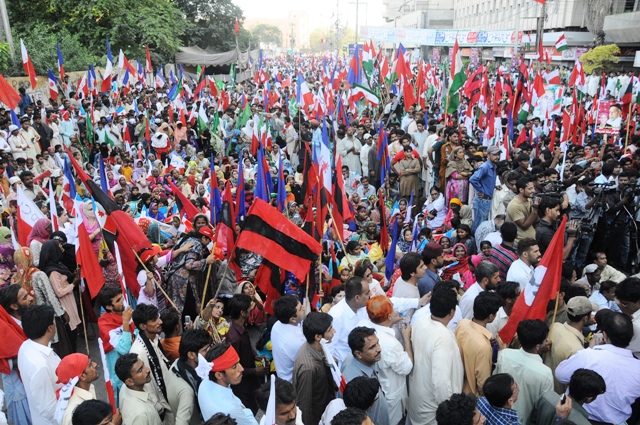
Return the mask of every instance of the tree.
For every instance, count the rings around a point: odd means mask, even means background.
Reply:
[[[595,37],[595,45],[600,46],[604,44],[605,34],[603,29],[604,25],[604,20],[606,16],[611,14],[612,8],[613,0],[585,0],[586,12],[586,25],[588,29]]]
[[[260,42],[267,44],[274,44],[278,46],[282,46],[282,33],[280,29],[274,25],[264,24],[260,24],[251,30],[252,35]]]
[[[215,51],[222,52],[233,50],[237,46],[234,31],[236,17],[242,25],[243,17],[243,11],[230,0],[171,0],[182,11],[186,20],[192,24],[190,30],[185,32],[181,39],[185,46],[198,46],[202,48],[210,48]],[[238,46],[244,51],[249,45],[257,47],[258,41],[247,31],[241,28],[238,38]]]
[[[591,74],[594,71],[599,71],[606,70],[614,64],[619,62],[619,58],[615,56],[620,53],[619,47],[614,44],[608,45],[598,46],[581,55],[579,59],[583,66],[585,73]]]

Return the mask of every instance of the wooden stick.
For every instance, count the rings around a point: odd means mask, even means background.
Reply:
[[[152,279],[157,288],[159,288],[164,295],[165,297],[176,310],[176,311],[180,312],[175,303],[168,295],[161,285],[156,281],[155,277],[152,277]],[[139,262],[143,267],[146,272],[150,272],[150,271],[147,267],[141,260],[138,254],[133,247],[131,249]]]
[[[558,307],[560,294],[559,290],[556,295],[556,297],[554,309],[553,316],[551,324],[555,323]],[[552,327],[550,327],[548,338],[551,339],[552,333]]]
[[[80,295],[80,304],[82,320],[86,349],[87,357],[88,355],[89,357],[90,353],[88,342],[87,331],[86,322],[86,318],[84,312],[83,299],[82,294],[82,290],[79,295]]]
[[[344,244],[342,239],[338,236],[340,235],[336,222],[332,213],[332,212],[331,208],[328,209],[331,219],[331,220],[337,235],[342,249],[345,254],[347,254],[347,252]]]
[[[319,281],[318,283],[319,287],[319,291],[323,293],[324,294],[322,290],[323,277],[322,262],[322,252],[321,250],[319,257],[318,263]],[[322,305],[323,297],[320,297],[320,305]]]
[[[208,267],[204,288],[203,294],[201,298],[201,306],[200,313],[201,315],[204,308],[206,292],[207,292],[210,275],[211,274],[212,264],[209,264]],[[213,244],[211,252],[213,255],[217,241]]]

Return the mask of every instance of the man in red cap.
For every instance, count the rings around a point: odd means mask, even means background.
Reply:
[[[231,385],[239,385],[242,380],[244,369],[240,363],[240,357],[234,348],[228,343],[224,342],[213,346],[206,354],[205,359],[213,364],[208,380],[204,380],[201,384],[198,393],[198,401],[204,421],[206,421],[217,413],[229,414],[239,425],[258,425],[251,410],[243,405],[241,400],[232,392]]]
[[[92,400],[96,399],[95,386],[91,383],[98,379],[97,364],[89,359],[87,355],[80,353],[73,353],[63,358],[56,369],[57,383],[63,385],[58,395],[58,403],[56,409],[55,419],[63,425],[71,425],[73,412],[77,406],[86,400]]]

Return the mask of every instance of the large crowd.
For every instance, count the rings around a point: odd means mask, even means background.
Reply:
[[[0,360],[7,420],[14,425],[196,425],[320,425],[636,424],[640,421],[640,268],[638,252],[640,141],[634,104],[625,104],[623,93],[637,92],[638,79],[625,73],[586,77],[584,94],[570,84],[571,69],[537,69],[537,75],[558,74],[564,93],[558,116],[516,115],[513,102],[533,84],[533,77],[522,84],[522,67],[501,66],[485,73],[488,98],[484,100],[497,124],[490,132],[470,89],[455,113],[445,111],[446,90],[440,88],[407,105],[407,86],[424,86],[421,62],[409,71],[411,80],[382,81],[376,100],[348,97],[347,58],[289,56],[262,60],[252,81],[203,84],[205,75],[180,76],[179,91],[142,80],[109,92],[78,95],[69,79],[61,80],[59,101],[34,102],[23,87],[17,111],[0,108],[0,182],[3,211],[0,232]],[[247,244],[234,248],[254,204],[263,201],[283,219],[311,236],[322,248],[305,279]],[[538,266],[545,253],[562,256],[562,268],[553,279],[559,289],[547,306],[546,316],[521,319],[506,339],[507,325],[520,297],[535,296],[547,267]],[[146,237],[148,246],[134,251],[135,274],[129,276],[104,210]],[[615,135],[599,135],[590,114],[602,99],[628,110]],[[97,323],[102,358],[82,353]],[[104,377],[108,399],[97,400],[94,382]],[[280,236],[267,249],[303,243]],[[569,127],[562,113],[575,115],[583,121]],[[87,276],[87,251],[98,266]],[[344,71],[327,75],[327,62]],[[440,67],[433,82],[448,78]]]

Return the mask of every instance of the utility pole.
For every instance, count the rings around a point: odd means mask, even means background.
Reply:
[[[355,44],[359,43],[358,42],[359,26],[358,28],[359,22],[358,24],[359,12],[359,0],[356,0],[356,15],[355,20],[356,18],[355,25],[356,26],[355,33]]]
[[[7,11],[6,7],[5,0],[0,0],[0,13],[2,21],[2,25],[5,38],[10,48],[10,53],[13,60],[14,58],[14,47],[11,30]]]
[[[536,41],[536,46],[538,52],[542,51],[543,45],[543,40],[544,26],[546,10],[546,2],[542,2],[540,9],[540,15],[537,22]],[[543,61],[543,58],[540,58],[539,61]]]

